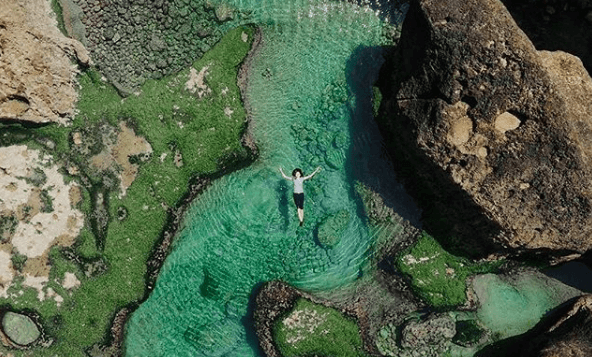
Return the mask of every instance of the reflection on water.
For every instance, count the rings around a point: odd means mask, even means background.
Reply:
[[[252,291],[262,282],[279,278],[307,290],[331,290],[357,279],[372,240],[360,211],[360,201],[354,191],[353,180],[359,180],[383,189],[394,183],[390,166],[381,157],[380,138],[371,121],[371,85],[383,61],[379,46],[384,43],[383,22],[375,10],[345,2],[309,1],[235,1],[230,5],[249,15],[248,21],[264,25],[264,45],[253,62],[247,90],[254,120],[253,132],[260,149],[260,159],[248,168],[219,179],[192,204],[171,253],[163,267],[155,288],[149,299],[133,314],[127,326],[126,352],[127,356],[257,356],[259,352],[247,311]],[[319,164],[324,170],[306,183],[305,226],[300,229],[291,197],[291,185],[280,177],[278,166],[290,171],[298,165],[308,174]],[[342,210],[348,210],[350,219],[343,228],[344,232],[338,244],[328,250],[317,244],[314,238],[316,227],[330,215]],[[375,130],[365,131],[366,126]],[[397,193],[391,201],[397,201]]]

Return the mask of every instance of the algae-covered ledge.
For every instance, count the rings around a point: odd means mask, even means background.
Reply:
[[[25,173],[16,172],[9,164],[2,164],[3,189],[13,193],[11,200],[2,202],[2,262],[7,268],[3,275],[2,306],[29,318],[41,333],[25,346],[11,344],[9,338],[0,351],[18,356],[27,354],[80,356],[118,352],[125,315],[148,295],[184,209],[210,180],[253,161],[253,150],[242,145],[246,131],[246,115],[237,81],[238,70],[253,43],[255,28],[240,27],[229,31],[214,47],[188,68],[157,80],[147,80],[135,95],[123,99],[95,68],[84,69],[77,79],[80,85],[77,113],[68,126],[49,125],[30,127],[4,124],[0,145],[4,157]],[[46,216],[64,226],[65,232],[56,231],[54,241],[45,233],[44,249],[35,242],[26,243],[25,225],[41,231],[52,227],[36,221]],[[6,330],[10,327],[17,319],[7,319]]]

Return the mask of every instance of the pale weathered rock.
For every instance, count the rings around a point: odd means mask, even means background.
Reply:
[[[480,254],[504,247],[517,252],[554,250],[553,255],[581,254],[592,248],[592,171],[592,81],[579,59],[566,53],[537,51],[498,0],[413,0],[404,23],[399,46],[390,62],[390,75],[384,85],[383,130],[397,137],[390,141],[393,155],[414,168],[407,179],[409,186],[430,210],[445,217],[455,236],[462,238],[459,249]]]
[[[46,288],[50,271],[49,252],[51,247],[56,245],[64,247],[72,245],[84,225],[84,215],[76,207],[82,198],[81,188],[74,182],[65,183],[63,175],[59,172],[60,167],[55,164],[51,156],[38,150],[30,149],[23,145],[0,147],[0,272],[0,297],[11,298],[15,293],[8,293],[17,277],[22,278],[22,285],[37,289],[39,301],[47,297],[54,298],[59,305],[62,297]]]
[[[0,2],[0,120],[20,120],[38,123],[56,122],[67,125],[69,117],[73,116],[77,97],[75,76],[78,70],[71,62],[72,57],[85,64],[91,63],[87,51],[78,41],[67,38],[60,33],[50,7],[50,2],[46,0],[8,0]]]
[[[6,312],[2,319],[2,330],[11,341],[22,346],[28,345],[36,341],[40,337],[40,332],[37,326],[30,317],[12,312]]]

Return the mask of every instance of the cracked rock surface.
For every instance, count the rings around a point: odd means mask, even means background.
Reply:
[[[393,156],[412,166],[415,177],[407,180],[413,192],[449,220],[452,231],[463,241],[463,249],[473,255],[484,255],[502,249],[512,252],[544,252],[556,256],[576,256],[592,248],[591,172],[592,142],[592,80],[577,57],[563,52],[538,51],[499,0],[413,0],[403,26],[400,43],[383,72],[382,128],[387,137],[393,137],[391,149]]]
[[[57,28],[55,17],[51,10],[49,1],[41,0],[9,0],[0,2],[0,120],[14,120],[40,123],[57,122],[66,125],[74,113],[77,97],[75,76],[78,68],[70,62],[72,57],[82,64],[89,64],[90,59],[86,50],[78,41],[65,37]]]

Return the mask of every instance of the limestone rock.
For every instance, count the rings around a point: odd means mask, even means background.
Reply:
[[[50,8],[50,2],[42,0],[12,0],[0,2],[0,119],[29,121],[36,123],[58,122],[65,125],[74,113],[77,97],[75,77],[77,70],[69,58],[74,57],[80,62],[87,64],[91,61],[85,49],[78,41],[67,38],[60,33]]]
[[[392,155],[414,169],[407,179],[410,189],[434,211],[438,211],[449,221],[455,235],[461,237],[466,250],[485,254],[503,247],[515,252],[554,250],[555,255],[580,254],[592,248],[592,192],[589,188],[592,181],[592,81],[579,59],[566,53],[537,51],[499,0],[413,0],[403,26],[399,46],[388,62],[383,86],[382,126],[387,136],[396,136],[391,142]]]
[[[30,317],[12,312],[9,311],[5,313],[2,319],[2,330],[11,341],[20,346],[26,346],[36,341],[40,336],[40,332],[37,326]]]
[[[48,153],[39,150],[31,149],[24,145],[0,146],[0,244],[0,297],[11,298],[9,291],[17,277],[24,278],[23,284],[38,289],[38,299],[43,300],[47,297],[54,297],[59,304],[61,297],[44,291],[49,280],[49,254],[51,247],[56,245],[64,247],[71,246],[84,225],[85,218],[83,213],[76,208],[82,198],[81,187],[74,182],[66,183],[60,167]]]

